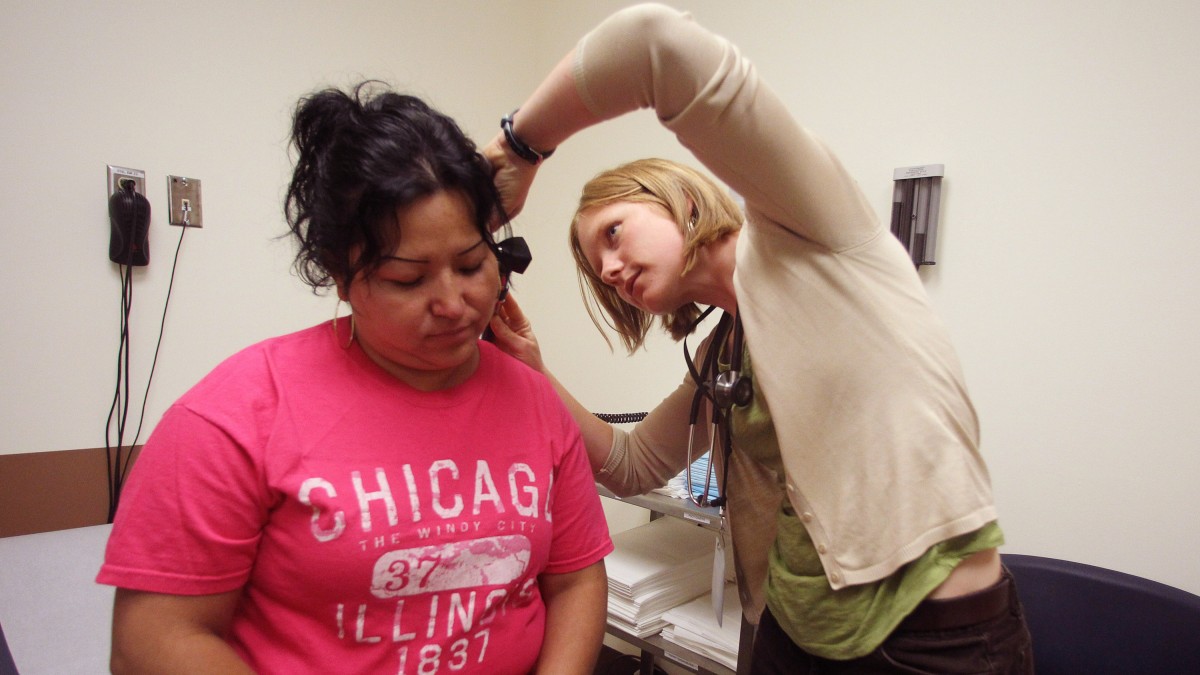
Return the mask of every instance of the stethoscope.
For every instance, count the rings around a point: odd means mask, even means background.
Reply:
[[[727,502],[729,459],[732,452],[732,435],[729,414],[733,406],[746,406],[753,399],[753,387],[750,375],[742,373],[743,357],[743,332],[740,317],[723,312],[710,342],[701,369],[697,370],[688,350],[685,336],[683,343],[685,360],[696,388],[690,410],[685,481],[688,497],[695,505],[702,507],[714,506],[723,510]],[[714,449],[718,427],[722,430],[723,469],[718,498],[709,500],[707,487],[713,478],[713,464],[710,460],[705,473],[705,489],[698,498],[693,488],[691,469],[693,461],[695,433],[701,404],[706,397],[712,403],[711,410],[709,448]],[[732,329],[731,368],[723,372],[718,372],[719,357]],[[693,322],[690,333],[716,309],[711,306]]]

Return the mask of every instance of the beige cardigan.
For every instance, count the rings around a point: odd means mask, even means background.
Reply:
[[[996,519],[988,473],[979,451],[978,424],[948,332],[935,316],[915,269],[899,242],[880,223],[857,186],[835,157],[798,123],[732,44],[700,27],[686,15],[660,5],[642,5],[616,13],[579,42],[575,66],[576,86],[591,110],[605,119],[647,106],[709,170],[746,200],[747,222],[739,239],[734,281],[757,384],[771,409],[786,473],[786,494],[818,548],[829,584],[833,589],[884,579],[933,544],[972,531]],[[688,379],[629,434],[619,430],[599,481],[618,494],[637,494],[660,486],[685,467],[688,411],[694,389]],[[747,616],[757,620],[779,496],[769,472],[734,452],[730,483],[730,524]]]

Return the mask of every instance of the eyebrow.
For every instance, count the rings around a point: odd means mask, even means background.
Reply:
[[[428,263],[429,259],[413,259],[401,257],[399,256],[389,255],[382,258],[385,260],[391,260],[410,263]],[[468,254],[475,250],[480,246],[487,243],[481,238],[477,243],[461,251],[454,254],[454,257],[460,257]]]

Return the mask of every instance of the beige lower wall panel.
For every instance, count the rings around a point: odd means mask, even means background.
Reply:
[[[108,464],[106,448],[82,449],[0,455],[0,537],[4,537],[103,524],[107,521],[108,503],[108,484],[105,468]]]

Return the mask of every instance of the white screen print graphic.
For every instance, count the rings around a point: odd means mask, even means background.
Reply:
[[[504,535],[394,551],[385,554],[376,561],[372,575],[371,593],[378,598],[393,598],[425,593],[510,584],[523,576],[531,560],[531,542],[524,535]]]

